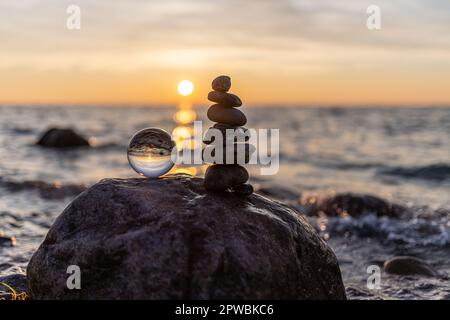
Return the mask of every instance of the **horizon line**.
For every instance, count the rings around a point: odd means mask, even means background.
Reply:
[[[430,103],[426,104],[422,103],[352,103],[344,104],[346,103],[282,103],[278,104],[274,103],[268,103],[264,104],[260,103],[249,103],[242,107],[259,108],[450,108],[450,102],[448,103]],[[53,103],[4,103],[0,102],[0,107],[59,107],[63,108],[72,107],[88,107],[111,108],[176,108],[180,105],[176,103]],[[200,103],[193,103],[192,108],[202,108],[207,107],[211,104],[209,102],[204,104]]]

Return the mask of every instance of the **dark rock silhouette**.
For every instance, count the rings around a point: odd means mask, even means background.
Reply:
[[[226,106],[221,105],[219,104],[215,104],[208,109],[207,114],[208,119],[215,122],[227,124],[231,126],[244,126],[247,122],[246,116],[240,110]]]
[[[219,159],[218,163],[223,164],[227,162],[230,158],[234,163],[243,163],[247,164],[250,160],[252,155],[255,151],[255,147],[251,144],[238,142],[236,143],[230,143],[226,142],[229,146],[225,145],[222,151],[222,157],[216,156],[216,148],[215,143],[214,145],[206,146],[203,150],[203,158],[205,158],[205,154],[209,154],[216,159],[216,157]],[[209,162],[216,165],[216,161],[212,160]]]
[[[16,238],[13,236],[7,236],[0,232],[0,247],[5,246],[11,246],[11,247],[16,245]]]
[[[438,272],[434,268],[428,264],[423,260],[415,257],[405,256],[398,256],[387,260],[384,264],[384,271],[388,273],[400,275],[422,275],[426,276],[435,277],[439,276]]]
[[[211,91],[208,95],[208,100],[215,102],[226,107],[238,107],[242,106],[242,102],[239,97],[233,94],[225,92],[215,91]]]
[[[230,90],[231,86],[231,79],[229,76],[221,75],[223,76],[219,76],[213,80],[212,85],[213,90],[221,92],[226,92]]]
[[[246,183],[249,177],[247,170],[243,167],[239,165],[229,165],[217,164],[208,167],[205,173],[204,185],[207,190],[214,191],[222,191],[232,186],[236,186]]]
[[[234,193],[207,193],[203,185],[203,179],[177,175],[153,180],[140,178],[132,179],[109,179],[103,180],[84,192],[67,207],[54,223],[45,240],[30,261],[27,271],[29,295],[33,299],[346,299],[338,263],[333,253],[318,236],[305,219],[292,209],[256,194],[243,198]],[[82,290],[68,290],[66,285],[68,265],[79,265],[82,273]]]
[[[223,139],[222,137],[222,142],[224,145],[235,142],[243,141],[247,142],[249,140],[250,136],[247,129],[243,127],[241,127],[231,126],[226,124],[220,123],[216,123],[215,125],[207,130],[207,132],[210,130],[218,130],[222,133]],[[215,139],[214,135],[209,137],[211,138],[206,138],[202,141],[206,144],[211,144]],[[233,130],[233,136],[229,137],[227,137],[227,130]]]
[[[89,141],[77,133],[73,129],[67,128],[51,128],[44,133],[37,142],[36,144],[44,147],[55,148],[60,148],[83,147],[90,147]]]
[[[243,196],[247,196],[251,195],[254,191],[254,189],[252,185],[247,183],[243,184],[241,184],[234,187],[233,188],[233,192]]]
[[[365,213],[370,213],[375,214],[378,216],[386,216],[396,218],[401,214],[407,210],[405,207],[387,201],[378,197],[369,195],[346,193],[336,195],[317,202],[308,209],[308,207],[305,213],[309,215],[318,215],[320,211],[324,213],[328,216],[338,216],[345,213],[351,216],[355,217]]]
[[[247,123],[247,119],[244,113],[236,108],[242,106],[242,102],[239,97],[227,92],[231,87],[231,78],[227,76],[219,76],[213,80],[212,85],[213,90],[208,95],[208,100],[218,103],[213,105],[208,109],[207,114],[208,119],[217,123],[206,133],[214,133],[214,131],[221,133],[222,139],[211,136],[210,138],[206,137],[204,143],[208,145],[203,150],[203,160],[207,163],[215,165],[209,167],[205,175],[205,181],[204,185],[206,189],[214,192],[227,191],[233,191],[238,193],[242,196],[251,195],[253,192],[253,187],[249,185],[241,185],[248,181],[248,173],[246,169],[238,165],[248,164],[254,152],[256,151],[254,146],[243,142],[249,140],[249,136],[246,128],[240,127]],[[234,135],[229,137],[226,135],[227,131],[233,130]],[[216,148],[222,149],[222,153],[218,152],[216,157]],[[243,175],[247,178],[242,179]]]

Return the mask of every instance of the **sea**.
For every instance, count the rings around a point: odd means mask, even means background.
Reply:
[[[254,188],[300,209],[306,199],[324,199],[340,194],[369,195],[407,208],[408,214],[395,218],[379,216],[369,210],[360,216],[308,217],[309,221],[334,251],[339,261],[349,299],[450,299],[450,108],[330,107],[281,107],[242,107],[248,119],[247,128],[264,129],[279,129],[279,169],[275,175],[262,175],[257,165],[248,166]],[[176,107],[102,106],[14,106],[2,105],[0,109],[0,237],[15,237],[15,246],[0,241],[0,277],[25,272],[28,261],[43,239],[55,219],[80,192],[103,178],[120,177],[137,177],[127,161],[127,146],[134,133],[148,127],[162,128],[170,133],[180,125]],[[45,130],[54,127],[70,127],[88,138],[94,147],[58,150],[36,146],[36,142]],[[439,273],[439,277],[391,275],[383,271],[383,263],[392,257],[405,255],[420,258]],[[192,109],[197,120],[202,120],[205,130],[213,124],[206,118],[207,105]],[[369,285],[370,277],[377,266],[381,270],[378,288]],[[202,176],[205,166],[172,169]]]

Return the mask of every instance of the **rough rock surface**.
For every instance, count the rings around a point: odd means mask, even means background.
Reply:
[[[57,148],[80,147],[90,147],[89,141],[71,129],[59,128],[51,128],[44,133],[37,142],[36,144],[45,147]]]
[[[228,76],[223,76],[225,75],[217,77],[213,80],[212,85],[213,90],[215,90],[221,92],[228,92],[231,87],[231,78]]]
[[[29,292],[31,299],[120,299],[345,299],[345,293],[337,260],[331,250],[317,235],[305,219],[289,208],[256,194],[243,198],[231,193],[210,193],[205,191],[202,179],[179,175],[158,179],[106,179],[91,187],[71,203],[56,220],[45,240],[30,261],[27,272]],[[81,290],[68,290],[66,286],[68,265],[77,264],[81,269]]]

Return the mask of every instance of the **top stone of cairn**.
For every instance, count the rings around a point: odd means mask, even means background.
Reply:
[[[212,89],[216,91],[223,92],[228,92],[231,87],[231,78],[227,76],[223,75],[216,78],[212,81]]]

